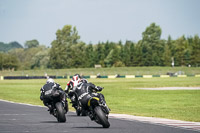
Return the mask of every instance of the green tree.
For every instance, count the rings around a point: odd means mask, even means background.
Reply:
[[[186,65],[184,58],[186,48],[187,44],[187,41],[183,35],[182,37],[178,38],[175,42],[175,51],[176,51],[174,56],[175,60],[175,65],[182,66]]]
[[[44,69],[49,67],[48,63],[49,65],[49,58],[50,58],[49,54],[50,48],[43,47],[43,49],[39,51],[33,56],[32,60],[31,69],[36,69],[34,68],[39,69]]]
[[[12,55],[18,59],[20,63],[19,68],[20,69],[26,70],[35,68],[39,68],[42,67],[40,66],[45,67],[41,65],[41,62],[43,62],[43,57],[42,59],[40,55],[47,54],[48,54],[46,47],[41,45],[41,46],[29,48],[28,49],[24,49],[20,48],[21,49],[15,49],[11,51],[9,51],[9,54]],[[48,60],[47,62],[50,60],[46,59]]]
[[[142,60],[145,66],[159,65],[161,60],[160,60],[159,56],[160,57],[162,56],[163,48],[164,47],[163,44],[160,39],[161,35],[161,28],[154,23],[153,23],[148,27],[147,27],[145,31],[142,34],[143,36],[141,44],[143,55]]]
[[[166,66],[171,66],[172,59],[171,54],[171,52],[168,44],[165,44],[165,46],[163,56],[163,65]]]
[[[97,43],[96,52],[97,55],[96,56],[98,62],[97,63],[97,64],[101,64],[103,67],[104,63],[105,53],[104,54],[105,49],[104,48],[104,44],[99,43],[98,45]]]
[[[117,45],[109,52],[108,56],[104,59],[104,61],[107,67],[116,66],[118,66],[115,64],[121,64],[119,65],[123,64],[123,66],[124,66],[123,62],[121,62],[119,54],[120,52],[120,46],[117,46]]]
[[[85,62],[85,67],[94,67],[95,63],[94,61],[95,55],[94,57],[95,53],[93,47],[93,45],[91,44],[84,46],[86,47],[85,50],[85,54],[84,54],[87,59],[83,62]]]
[[[72,45],[76,45],[78,42],[80,38],[79,34],[78,36],[78,31],[77,31],[75,26],[73,29],[71,25],[65,25],[61,30],[57,30],[56,35],[56,40],[54,40],[51,44],[52,46],[50,52],[50,64],[52,68],[57,68],[55,69],[62,68],[68,68],[72,66],[72,57],[73,55],[71,47]]]
[[[137,66],[136,57],[136,50],[135,45],[136,44],[132,43],[130,45],[130,59],[129,66]]]
[[[200,39],[198,35],[195,35],[192,42],[192,47],[191,51],[192,49],[191,56],[191,64],[194,66],[200,66]]]
[[[137,66],[144,66],[143,57],[143,52],[141,44],[142,41],[140,41],[136,44],[135,49],[135,56],[134,65]]]
[[[29,48],[38,47],[39,46],[39,42],[35,39],[34,40],[26,41],[25,44],[25,48]]]
[[[85,62],[87,59],[85,55],[85,51],[84,53],[85,49],[85,43],[81,42],[75,45],[71,46],[71,51],[73,54],[71,58],[72,58],[71,65],[71,66],[76,68],[81,67],[82,67],[82,68],[86,66]]]
[[[19,62],[16,56],[11,55],[6,53],[0,53],[0,68],[1,70],[6,69],[10,69],[8,70],[12,69],[16,70],[19,66]]]
[[[123,46],[122,46],[121,50],[120,54],[121,52],[121,56],[120,56],[122,61],[126,66],[130,66],[131,62],[131,50],[130,52],[131,48],[131,41],[126,41],[125,45]]]

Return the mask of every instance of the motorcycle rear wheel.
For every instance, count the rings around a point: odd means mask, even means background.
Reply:
[[[105,114],[102,110],[100,106],[98,106],[94,108],[94,110],[97,116],[97,118],[102,126],[104,127],[102,128],[109,128],[110,127],[110,123],[109,123],[108,119]]]

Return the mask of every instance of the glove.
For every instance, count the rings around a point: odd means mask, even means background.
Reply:
[[[104,89],[102,87],[98,86],[96,86],[96,87],[98,91],[102,91]]]
[[[69,97],[73,96],[73,92],[71,91],[69,91],[68,95]]]
[[[43,96],[41,94],[40,99],[42,102],[43,100]]]

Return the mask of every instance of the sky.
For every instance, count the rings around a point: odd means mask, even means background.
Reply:
[[[187,37],[196,35],[200,35],[200,0],[0,0],[0,42],[8,43],[14,41],[16,41],[23,45],[26,41],[36,39],[43,45],[50,46],[52,41],[56,39],[56,31],[63,28],[66,25],[71,25],[76,27],[81,38],[80,40],[88,44],[90,43],[95,44],[99,42],[103,42],[110,41],[117,42],[121,40],[124,43],[127,39],[136,42],[142,39],[142,34],[149,25],[154,22],[161,27],[162,31],[161,39],[167,39],[169,35],[175,40],[183,35]]]

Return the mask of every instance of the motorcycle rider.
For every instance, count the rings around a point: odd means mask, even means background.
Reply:
[[[99,86],[95,86],[94,84],[90,83],[86,83],[80,82],[77,86],[75,90],[75,92],[77,95],[79,103],[83,110],[87,110],[88,106],[88,101],[93,97],[98,97],[99,99],[100,104],[105,107],[107,113],[108,115],[110,110],[109,108],[106,104],[103,94],[99,93],[96,93],[102,91],[103,89],[103,88]],[[94,118],[93,116],[89,111],[88,114],[90,117],[92,121]]]
[[[87,99],[90,97],[94,97],[94,96],[99,98],[101,103],[105,105],[106,106],[107,106],[105,100],[104,95],[100,93],[96,93],[102,91],[103,88],[99,86],[95,86],[94,84],[90,83],[85,79],[81,78],[82,77],[78,74],[76,74],[71,78],[73,79],[69,81],[66,87],[65,92],[69,94],[68,95],[70,98],[72,102],[73,105],[73,103],[75,99],[74,100],[74,95],[73,95],[75,91],[77,94],[78,100],[82,100],[80,101],[84,104],[83,105],[90,99]],[[87,96],[88,98],[85,97],[82,99],[80,99],[81,94],[82,96],[89,95]]]
[[[71,100],[72,104],[72,106],[73,106],[75,102],[75,98],[74,93],[75,89],[79,82],[87,83],[88,82],[87,79],[83,79],[79,74],[75,74],[72,78],[67,84],[66,89],[65,87],[65,91],[68,95]]]
[[[60,99],[65,108],[66,112],[68,112],[68,104],[66,99],[66,95],[65,93],[59,84],[54,82],[55,81],[51,78],[49,78],[48,80],[47,78],[46,84],[40,89],[41,93],[40,98],[43,102],[43,104],[49,108],[50,114],[51,114],[53,110],[52,106],[50,102],[51,102],[51,96],[47,95],[45,95],[45,92],[50,91],[48,90],[54,89],[58,90],[60,97]]]
[[[68,83],[65,89],[65,91],[68,95],[71,100],[72,104],[73,108],[74,107],[76,102],[75,103],[75,99],[74,92],[76,92],[78,96],[78,97],[84,93],[89,93],[87,94],[91,96],[89,97],[95,96],[99,98],[101,103],[105,105],[106,106],[107,106],[105,100],[104,95],[100,93],[96,93],[97,91],[101,92],[103,88],[99,86],[95,86],[94,84],[90,83],[85,79],[81,78],[82,77],[78,74],[75,74],[72,78]],[[77,93],[76,89],[79,88],[78,90],[83,89],[83,91]],[[79,87],[81,86],[82,88]],[[78,100],[80,100],[79,98]],[[83,101],[85,101],[84,99]]]
[[[75,85],[76,87],[79,82],[86,82],[87,84],[88,81],[80,76],[79,74],[75,74],[72,78],[67,84],[66,88],[65,89],[66,94],[67,93],[72,90]]]

